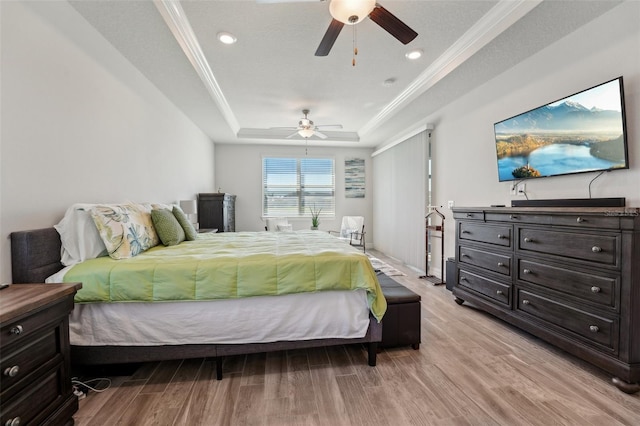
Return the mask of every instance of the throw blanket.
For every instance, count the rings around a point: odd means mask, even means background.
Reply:
[[[331,290],[346,290],[363,289],[367,291],[370,310],[379,322],[386,310],[386,303],[376,275],[367,256],[327,233],[316,231],[292,232],[251,232],[199,234],[197,239],[168,247],[157,246],[132,258],[116,260],[106,257],[88,260],[72,267],[64,276],[64,282],[82,282],[83,286],[74,299],[78,303],[104,302],[208,300]]]

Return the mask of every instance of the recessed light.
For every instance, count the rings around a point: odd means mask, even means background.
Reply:
[[[383,86],[387,87],[391,86],[396,83],[396,78],[389,78],[383,81]]]
[[[405,54],[406,57],[411,60],[415,60],[421,57],[423,53],[424,52],[420,49],[415,49],[411,51],[410,51]]]
[[[219,32],[217,35],[218,40],[224,44],[234,44],[237,40],[237,39],[233,34],[226,32]]]

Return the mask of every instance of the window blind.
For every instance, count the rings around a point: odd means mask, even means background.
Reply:
[[[284,216],[289,217],[311,217],[311,208],[315,211],[321,209],[321,216],[335,216],[335,175],[334,158],[285,158],[263,157],[263,216],[268,217]]]

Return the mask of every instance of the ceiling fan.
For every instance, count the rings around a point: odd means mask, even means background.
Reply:
[[[354,25],[360,22],[368,16],[373,21],[405,45],[412,41],[418,34],[403,22],[386,9],[380,5],[374,0],[331,0],[329,7],[332,18],[333,18],[315,53],[315,56],[327,56],[341,31],[344,25]]]
[[[305,139],[307,139],[315,135],[316,136],[321,139],[327,139],[328,136],[324,134],[319,131],[321,129],[342,129],[342,125],[337,124],[335,125],[315,125],[313,121],[308,118],[309,109],[303,109],[302,112],[304,117],[300,119],[297,127],[289,127],[271,128],[274,129],[286,129],[295,130],[295,132],[286,137],[287,139],[295,137],[297,135]]]

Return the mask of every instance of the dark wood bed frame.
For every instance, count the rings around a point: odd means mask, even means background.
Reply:
[[[347,339],[326,339],[291,341],[282,341],[270,343],[228,344],[197,344],[154,346],[71,346],[71,362],[76,365],[94,365],[117,364],[208,357],[215,357],[217,378],[222,380],[222,360],[224,356],[316,347],[349,344],[367,344],[369,366],[375,366],[378,342],[382,341],[382,325],[370,315],[370,323],[366,334],[363,338]],[[61,242],[58,232],[52,227],[11,233],[12,277],[13,283],[43,283],[46,278],[62,269],[61,258]]]

